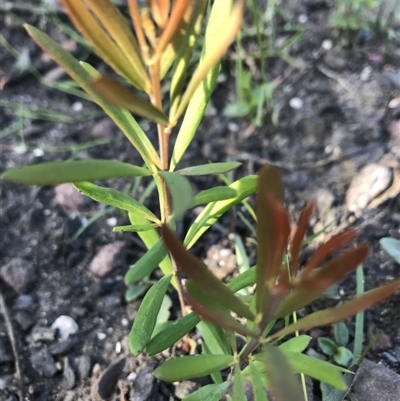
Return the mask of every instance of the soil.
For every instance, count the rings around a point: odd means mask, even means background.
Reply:
[[[212,103],[192,145],[181,163],[182,167],[214,161],[237,160],[244,164],[235,172],[235,178],[254,173],[266,162],[278,165],[284,176],[286,206],[295,218],[308,199],[316,198],[318,215],[313,222],[313,230],[317,231],[331,220],[335,222],[318,242],[349,226],[359,227],[359,242],[370,243],[371,253],[364,265],[365,285],[368,289],[400,276],[400,267],[380,248],[379,239],[383,237],[400,238],[400,106],[389,107],[389,101],[400,97],[400,40],[374,36],[365,39],[359,32],[354,33],[352,46],[342,46],[341,37],[328,26],[333,3],[324,0],[299,2],[281,1],[288,22],[305,30],[302,38],[289,48],[290,64],[275,56],[267,59],[268,79],[277,83],[269,115],[261,127],[254,127],[248,119],[227,119],[222,112],[224,106],[234,101],[234,53],[225,60]],[[127,224],[127,217],[116,211],[110,211],[99,218],[75,240],[70,239],[86,221],[105,207],[94,202],[69,195],[68,188],[23,187],[1,182],[1,233],[0,264],[3,268],[0,289],[6,303],[0,322],[0,400],[15,401],[23,383],[26,400],[87,400],[100,371],[126,356],[125,381],[119,383],[128,390],[136,386],[135,400],[140,399],[139,386],[152,389],[143,399],[156,400],[180,399],[200,384],[189,382],[177,386],[156,382],[150,373],[163,357],[132,357],[127,346],[127,334],[141,300],[126,303],[123,278],[126,271],[145,251],[135,235],[112,233],[112,226]],[[9,1],[12,11],[2,11],[2,36],[21,55],[17,63],[4,46],[0,48],[1,64],[1,169],[44,161],[89,158],[115,159],[141,165],[141,160],[135,150],[93,103],[42,84],[34,77],[33,68],[53,82],[66,80],[56,66],[28,37],[21,25],[21,20],[45,30],[80,59],[85,58],[99,69],[105,69],[97,58],[71,40],[53,21],[54,14],[66,23],[65,15],[34,12],[23,3]],[[366,343],[379,329],[383,333],[368,357],[400,373],[400,298],[398,294],[366,312]],[[251,235],[243,222],[229,213],[207,232],[194,250],[203,259],[211,247],[233,249],[230,233],[238,233],[244,239]],[[108,273],[99,278],[89,268],[94,257],[103,246],[111,244],[121,247],[125,250],[114,257]],[[72,335],[65,350],[57,348],[57,333],[50,327],[62,314],[71,317],[78,324],[78,332]],[[351,276],[340,283],[336,294],[316,304],[315,308],[349,297],[355,293],[355,277]],[[71,119],[69,123],[51,120],[42,113],[22,116],[21,108],[13,107],[11,102],[58,113]],[[196,192],[218,182],[215,178],[193,180]],[[383,165],[382,187],[374,192],[371,177]],[[6,284],[7,264],[22,275],[15,278],[13,288]],[[276,41],[281,43],[292,36],[294,31],[279,29]],[[155,144],[157,134],[145,121],[142,126]],[[173,317],[179,315],[179,302],[171,292]],[[19,358],[20,373],[9,343],[14,339]],[[124,189],[127,181],[115,180],[106,183],[118,189]],[[185,220],[181,228],[183,234],[194,217],[193,211]],[[123,400],[116,389],[111,396],[112,400]],[[144,192],[148,182],[142,181],[138,193]],[[363,167],[372,165],[370,173],[362,175]],[[10,319],[14,334],[6,323],[6,314]],[[328,329],[323,329],[313,335],[328,334]],[[254,249],[248,245],[250,256],[254,258]],[[353,319],[347,323],[352,333]],[[315,385],[315,400],[319,390]],[[85,364],[89,366],[85,377]]]

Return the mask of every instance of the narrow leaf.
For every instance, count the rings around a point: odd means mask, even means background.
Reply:
[[[178,218],[182,216],[187,209],[191,206],[193,197],[193,193],[192,188],[190,182],[186,178],[179,174],[172,172],[163,171],[158,173],[165,180],[171,198],[172,208],[172,213],[174,218]]]
[[[296,331],[303,330],[326,325],[341,321],[355,314],[361,310],[366,309],[375,304],[388,297],[393,293],[400,288],[400,279],[389,283],[378,288],[368,291],[361,295],[334,308],[329,308],[322,311],[315,312],[282,329],[267,338],[270,340],[290,334]]]
[[[82,0],[61,0],[62,7],[66,10],[71,21],[84,37],[92,46],[99,56],[119,74],[136,87],[145,91],[149,91],[149,87],[146,87],[146,82],[140,78],[137,73],[128,60],[125,55],[105,31],[86,7]]]
[[[210,384],[202,387],[198,390],[190,394],[183,399],[183,401],[205,401],[203,400],[211,401],[220,401],[225,393],[228,389],[230,385],[230,381],[226,381],[226,382],[218,384]]]
[[[311,337],[307,335],[300,335],[294,337],[279,345],[279,349],[284,352],[288,351],[293,352],[297,352],[301,353],[302,352],[306,349],[312,338],[313,337]]]
[[[209,350],[211,354],[224,354],[231,355],[231,351],[230,346],[225,333],[223,329],[212,324],[204,321],[200,321],[197,325],[197,327],[200,332],[204,342],[206,343]]]
[[[268,401],[266,390],[266,389],[260,377],[260,373],[259,372],[255,366],[253,362],[249,365],[250,369],[252,386],[253,387],[254,401]]]
[[[84,0],[86,2],[99,20],[107,30],[108,33],[128,60],[131,67],[131,72],[135,77],[135,82],[143,82],[143,86],[149,90],[151,83],[145,68],[138,44],[137,44],[136,39],[129,27],[125,19],[119,11],[110,0]]]
[[[76,189],[83,194],[99,202],[123,210],[133,213],[133,214],[157,223],[160,223],[159,219],[149,210],[143,205],[132,198],[114,189],[102,187],[86,182],[74,183]]]
[[[150,249],[157,244],[160,240],[160,236],[157,229],[150,229],[152,230],[138,232],[138,235],[145,245],[146,245],[147,249]],[[164,274],[164,275],[168,275],[173,271],[172,264],[171,260],[168,253],[165,258],[159,263],[159,266]],[[149,221],[143,218],[139,216],[132,213],[128,213],[131,224],[135,225],[136,224],[145,224]],[[176,280],[173,279],[171,283],[176,289],[177,285]]]
[[[219,186],[217,187],[211,188],[207,190],[202,191],[194,196],[191,207],[195,207],[204,204],[208,204],[208,203],[231,199],[237,196],[237,191],[231,188],[224,186]]]
[[[176,0],[173,6],[172,11],[169,17],[166,25],[162,32],[161,36],[158,41],[157,46],[154,52],[154,56],[152,60],[151,59],[151,64],[158,63],[160,59],[162,54],[167,46],[171,41],[175,35],[177,33],[186,10],[191,2],[188,0]]]
[[[165,276],[152,286],[146,294],[138,310],[129,335],[129,346],[131,351],[134,355],[138,355],[146,346],[151,338],[157,319],[157,317],[170,282],[172,275]]]
[[[233,361],[233,357],[228,355],[194,355],[192,356],[187,356],[171,359],[166,361],[153,372],[154,376],[159,379],[164,381],[171,382],[186,380],[205,376],[216,370],[222,370],[229,366]]]
[[[151,340],[146,347],[146,351],[150,356],[157,354],[174,345],[183,337],[188,333],[199,323],[200,319],[196,314],[192,312],[184,316],[173,322],[171,326],[155,335]]]
[[[167,253],[163,244],[161,239],[150,249],[133,265],[130,268],[126,274],[124,279],[126,284],[132,284],[141,280],[145,277],[151,274],[158,266],[165,257]]]
[[[290,242],[291,246],[290,253],[290,269],[292,277],[296,275],[299,268],[300,251],[303,239],[306,233],[306,230],[312,215],[315,206],[314,202],[309,202],[305,207],[301,213],[295,228]]]
[[[270,384],[270,389],[278,401],[303,401],[302,391],[295,375],[288,361],[283,353],[276,347],[267,344],[264,348],[264,360],[266,373]]]
[[[250,311],[248,307],[230,290],[211,273],[206,266],[190,253],[185,248],[173,232],[169,230],[167,226],[162,226],[162,237],[167,248],[174,258],[180,270],[203,292],[212,300],[218,304],[226,307],[238,314],[239,316],[243,316],[249,319],[253,319],[254,315]]]
[[[7,171],[1,175],[2,179],[19,184],[40,185],[56,185],[61,183],[87,181],[123,177],[148,176],[152,174],[148,169],[121,162],[109,160],[78,160],[80,161],[49,162],[28,166],[14,168]]]
[[[236,363],[234,371],[233,392],[233,401],[246,401],[247,399],[245,392],[243,379],[241,373],[240,367],[238,363],[237,365]]]
[[[235,38],[235,37],[241,26],[243,13],[243,6],[244,2],[242,0],[238,0],[233,7],[232,11],[228,19],[223,22],[224,30],[220,32],[218,39],[214,43],[210,44],[210,48],[207,50],[207,54],[204,58],[194,73],[182,98],[175,114],[171,118],[172,122],[177,121],[183,113],[197,88],[207,76],[207,75],[214,66],[217,65],[222,57],[226,52],[228,48]]]
[[[211,308],[207,305],[200,303],[197,298],[187,293],[185,296],[187,303],[191,306],[195,313],[202,317],[205,320],[213,324],[221,327],[225,329],[239,333],[245,336],[256,337],[256,334],[241,324],[228,313],[223,312],[217,308]]]
[[[345,245],[349,242],[356,238],[357,234],[357,230],[350,230],[339,234],[333,237],[319,247],[314,253],[302,271],[302,275],[307,275],[311,271],[319,266],[332,252]]]
[[[172,75],[170,90],[170,115],[175,113],[181,95],[183,91],[183,87],[187,73],[190,60],[196,43],[199,37],[201,31],[204,14],[207,8],[208,0],[199,0],[192,3],[190,9],[190,19],[184,18],[180,31],[184,35],[176,35],[173,41],[166,49],[161,60],[161,76],[164,76],[167,69],[174,60],[175,66]]]
[[[279,202],[282,202],[283,192],[283,188],[279,172],[274,166],[266,165],[259,172],[257,183],[256,203],[257,227],[257,243],[256,282],[257,286],[256,297],[256,303],[258,311],[264,310],[266,299],[267,299],[268,291],[265,285],[268,275],[271,277],[271,272],[268,271],[268,261],[272,258],[271,253],[273,252],[272,243],[274,236],[274,222],[273,217]]]
[[[208,74],[201,86],[200,84],[191,97],[175,143],[169,171],[173,171],[185,153],[195,134],[202,118],[214,88],[218,74],[219,68],[217,64]],[[218,39],[221,31],[222,22],[226,20],[229,16],[232,0],[214,0],[207,24],[205,35],[203,42],[203,48],[201,60],[207,57],[209,50]],[[171,110],[175,115],[176,107],[172,107]],[[182,70],[177,70],[176,74],[182,74]],[[178,87],[175,93],[181,93]]]
[[[328,262],[320,268],[313,270],[308,277],[302,279],[302,273],[294,279],[299,282],[295,288],[281,303],[275,315],[275,318],[282,317],[309,304],[320,296],[331,286],[357,267],[366,257],[368,253],[368,247],[363,244],[342,254]]]
[[[341,371],[343,373],[343,369],[332,364],[304,354],[290,351],[284,351],[288,361],[294,370],[331,385],[337,388],[344,390],[346,386],[342,379]]]
[[[253,267],[248,270],[242,273],[231,280],[226,286],[232,290],[232,292],[237,292],[246,287],[251,286],[255,284],[255,267]]]
[[[110,103],[114,105],[122,108],[156,123],[164,125],[168,125],[168,118],[163,112],[155,107],[149,102],[138,96],[133,93],[124,86],[114,79],[102,76],[95,79],[92,83],[93,88]]]
[[[35,42],[46,52],[51,56],[53,60],[61,66],[68,74],[105,112],[117,125],[141,155],[147,166],[151,167],[160,165],[159,157],[152,144],[138,124],[128,112],[119,108],[112,106],[94,91],[90,83],[92,78],[98,74],[96,70],[87,63],[80,63],[68,52],[46,34],[32,26],[25,24],[24,27]]]
[[[256,191],[256,176],[247,176],[232,183],[232,184],[228,187],[237,191],[237,196],[234,198],[213,203],[207,205],[204,209],[198,216],[187,232],[184,242],[189,250],[194,245],[204,232],[208,230],[209,227],[217,221],[220,216],[247,197]]]
[[[221,174],[230,172],[240,166],[243,163],[235,162],[221,162],[217,163],[212,163],[201,165],[186,168],[175,171],[180,174],[189,176],[206,175]]]

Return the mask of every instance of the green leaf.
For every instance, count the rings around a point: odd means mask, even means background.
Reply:
[[[186,380],[201,377],[208,375],[216,370],[222,370],[229,366],[233,361],[233,356],[225,355],[192,355],[171,359],[166,361],[153,372],[154,376],[159,379],[164,381],[171,382]]]
[[[170,167],[170,171],[174,170],[179,162],[182,158],[191,142],[203,116],[207,105],[214,89],[219,70],[219,63],[210,70],[202,84],[200,84],[192,95],[185,113],[182,124],[179,130],[173,151]],[[232,0],[219,0],[214,2],[210,13],[205,34],[203,41],[203,48],[201,60],[206,59],[207,51],[218,38],[221,31],[221,21],[227,18],[230,12]]]
[[[149,210],[143,205],[132,198],[116,190],[109,188],[101,187],[91,183],[85,182],[74,183],[75,188],[80,192],[85,195],[101,203],[118,208],[119,209],[127,211],[133,214],[160,224],[159,219]]]
[[[165,181],[171,198],[172,208],[172,213],[174,218],[178,218],[182,216],[187,209],[191,206],[193,197],[193,193],[192,188],[190,182],[186,178],[179,174],[172,172],[161,171],[159,174]]]
[[[147,231],[155,228],[157,226],[154,224],[146,224],[142,225],[139,224],[135,225],[117,226],[113,228],[113,232],[138,232]]]
[[[209,350],[211,354],[224,354],[231,355],[231,351],[229,343],[223,329],[205,321],[201,321],[196,325],[201,334],[204,342],[206,343]]]
[[[46,34],[32,26],[25,24],[24,26],[28,33],[38,45],[56,61],[68,74],[105,112],[116,124],[126,136],[140,154],[147,165],[153,170],[155,166],[160,167],[160,159],[151,142],[137,123],[127,111],[111,105],[95,92],[91,85],[92,78],[98,75],[97,71],[87,63],[80,64],[73,56],[55,41]]]
[[[132,92],[127,88],[114,79],[103,76],[101,76],[92,81],[92,85],[95,90],[111,104],[129,111],[158,124],[164,125],[168,125],[168,118],[162,111],[151,104],[151,102],[146,100]]]
[[[130,268],[127,272],[124,279],[126,284],[131,284],[139,281],[153,272],[165,257],[167,254],[163,243],[161,239],[150,249],[133,265]]]
[[[207,8],[208,0],[199,0],[192,4],[190,19],[184,28],[186,28],[185,37],[180,40],[179,47],[172,42],[166,49],[161,60],[161,77],[164,77],[163,73],[174,60],[175,62],[175,66],[172,75],[170,87],[170,114],[174,114],[178,105],[188,71],[189,62],[190,62],[194,47],[201,31],[204,14]]]
[[[134,355],[138,355],[146,346],[151,338],[163,300],[173,275],[169,275],[165,276],[152,286],[146,294],[138,310],[129,335],[129,346],[131,351]]]
[[[201,387],[200,389],[190,394],[183,399],[183,401],[205,401],[203,400],[212,401],[220,401],[225,393],[228,389],[230,385],[229,381],[219,384],[212,384]]]
[[[225,307],[241,316],[245,317],[252,320],[254,316],[246,305],[228,288],[219,280],[218,280],[204,264],[188,251],[172,231],[169,230],[167,226],[162,226],[162,237],[167,248],[175,260],[178,267],[196,286],[199,290],[206,294],[208,298],[217,304]]]
[[[265,386],[264,385],[260,376],[260,373],[255,366],[253,362],[249,365],[250,369],[252,386],[253,387],[254,401],[268,401],[266,390]]]
[[[334,355],[335,351],[336,353],[337,344],[332,340],[326,337],[319,337],[317,340],[318,345],[320,349],[325,355],[330,356]]]
[[[228,289],[229,288],[235,293],[246,287],[253,285],[254,285],[255,281],[256,272],[255,271],[255,267],[253,267],[248,270],[242,273],[231,280],[227,285]]]
[[[340,346],[338,347],[337,347],[335,352],[333,356],[333,359],[338,365],[346,367],[349,366],[353,358],[353,354],[350,350],[345,347],[341,346]]]
[[[387,237],[385,238],[380,239],[380,244],[385,251],[396,261],[396,263],[400,264],[400,240],[398,240],[394,238]]]
[[[349,340],[349,334],[348,329],[345,323],[343,322],[339,322],[333,325],[334,335],[335,340],[337,344],[341,346],[345,346],[348,344]]]
[[[311,336],[305,335],[300,335],[294,337],[279,345],[279,349],[282,351],[287,352],[285,351],[297,352],[301,353],[302,352],[306,349],[312,338]]]
[[[244,384],[239,364],[237,364],[236,363],[234,372],[233,391],[233,401],[246,401],[246,396],[244,386]]]
[[[208,230],[209,227],[217,221],[220,216],[247,197],[255,192],[257,183],[257,176],[247,176],[232,183],[232,184],[228,187],[237,191],[237,196],[231,199],[215,202],[207,205],[202,212],[198,215],[196,219],[189,229],[185,238],[184,242],[188,250],[194,245],[204,232]]]
[[[155,336],[151,340],[147,346],[146,350],[149,355],[154,355],[159,353],[172,346],[188,333],[199,323],[200,319],[194,312],[184,316],[172,323],[172,325],[165,330],[160,332]]]
[[[142,283],[137,283],[129,286],[126,292],[125,293],[125,299],[128,303],[133,301],[138,298],[147,291],[150,286],[150,284],[146,282],[140,282]]]
[[[150,249],[160,240],[160,236],[155,228],[151,230],[138,232],[139,237],[143,241],[147,248]],[[166,255],[164,259],[159,263],[159,266],[165,275],[169,274],[173,271],[172,266],[171,260],[169,256],[170,255]],[[132,225],[136,225],[137,224],[141,225],[148,224],[148,220],[145,219],[137,215],[131,214],[133,213],[128,213],[129,218]],[[176,280],[172,279],[172,285],[176,288],[177,285]]]
[[[194,207],[204,204],[207,204],[213,202],[231,199],[237,196],[237,191],[231,188],[224,186],[220,186],[212,188],[202,191],[193,197],[193,201],[191,206]]]
[[[242,163],[236,162],[220,162],[218,163],[212,163],[201,165],[186,168],[178,170],[176,172],[183,175],[194,176],[203,175],[207,175],[220,174],[227,173],[239,167]]]
[[[219,30],[218,35],[213,42],[209,42],[204,53],[204,58],[201,59],[199,64],[192,76],[181,98],[176,110],[170,117],[172,123],[176,122],[183,113],[191,100],[198,87],[207,84],[208,75],[219,62],[235,38],[241,26],[243,15],[244,0],[235,2],[228,16],[224,13],[226,10],[219,10],[218,21],[211,20],[215,6],[225,2],[225,7],[228,5],[226,0],[214,2],[208,26],[218,23],[219,28],[223,26],[223,30]]]
[[[264,347],[263,357],[264,359],[265,369],[270,385],[270,389],[276,398],[281,401],[303,401],[302,391],[295,375],[293,374],[292,369],[284,353],[274,346],[267,344]],[[301,355],[303,354],[295,353],[297,355]]]
[[[109,160],[79,160],[77,161],[53,162],[49,162],[28,166],[14,168],[7,171],[1,175],[2,179],[19,184],[38,185],[54,185],[71,182],[89,181],[121,177],[149,176],[152,174],[148,169],[121,162]]]
[[[332,364],[304,354],[290,351],[284,351],[285,354],[291,366],[297,371],[318,380],[322,381],[331,385],[334,387],[344,390],[346,387],[342,379],[340,372],[348,372],[348,370]]]

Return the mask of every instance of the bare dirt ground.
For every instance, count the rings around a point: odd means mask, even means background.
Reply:
[[[349,226],[360,227],[359,241],[370,243],[371,254],[364,266],[366,289],[400,276],[400,268],[379,246],[379,239],[386,236],[400,238],[400,107],[389,107],[389,102],[400,96],[400,47],[398,41],[375,37],[356,41],[353,47],[342,47],[327,21],[333,8],[330,2],[317,1],[296,2],[282,1],[288,20],[301,26],[305,35],[289,49],[290,65],[277,57],[268,59],[268,77],[278,83],[272,112],[278,122],[275,126],[268,119],[261,128],[253,128],[247,119],[229,119],[222,116],[222,108],[234,100],[234,69],[229,58],[223,62],[222,74],[210,108],[182,165],[237,159],[243,163],[236,173],[236,177],[255,173],[263,163],[273,163],[281,168],[286,188],[286,203],[294,218],[306,202],[313,197],[317,200],[318,214],[313,223],[313,230],[317,231],[327,223],[335,221],[325,236]],[[26,400],[87,400],[99,373],[122,357],[126,357],[125,379],[119,383],[134,400],[179,400],[200,384],[188,382],[177,386],[156,382],[150,373],[162,358],[131,357],[127,345],[127,336],[140,301],[125,302],[123,275],[145,250],[134,235],[112,233],[112,226],[127,223],[127,217],[115,211],[107,212],[72,242],[70,237],[96,213],[105,209],[101,205],[71,194],[68,187],[22,187],[1,182],[1,205],[0,289],[14,334],[10,334],[4,312],[0,321],[0,400],[15,401],[23,383]],[[93,103],[41,84],[29,70],[22,71],[3,45],[0,49],[1,65],[0,119],[1,131],[1,170],[24,164],[73,158],[95,158],[114,159],[140,164],[139,156],[112,124]],[[33,68],[53,82],[66,79],[59,69],[28,37],[21,26],[21,20],[44,29],[79,58],[85,58],[99,68],[103,68],[95,56],[79,46],[53,23],[49,15],[35,13],[16,2],[12,11],[2,12],[1,35]],[[366,343],[379,329],[383,333],[368,357],[400,373],[400,295],[396,296],[366,312]],[[244,238],[250,234],[243,222],[229,214],[207,233],[195,250],[204,259],[213,244],[231,250],[234,246],[227,236],[233,231]],[[65,342],[60,341],[52,324],[62,315],[70,316],[78,325],[78,331]],[[109,244],[110,271],[99,279],[90,269],[91,262],[97,253]],[[315,307],[338,302],[355,293],[355,277],[349,277],[340,284],[335,296],[321,300]],[[196,190],[207,188],[213,181],[198,179],[193,182]],[[146,122],[141,122],[147,133],[155,141],[156,135]],[[126,183],[122,180],[110,182],[116,188],[123,189]],[[17,363],[9,341],[14,342],[20,359]],[[172,303],[171,316],[179,314],[177,301]],[[191,213],[184,221],[182,232],[194,217]],[[286,40],[290,33],[279,33],[277,40]],[[116,389],[111,400],[123,400]],[[21,104],[36,112],[28,116]],[[142,182],[138,192],[143,192],[148,182]],[[57,117],[48,117],[48,111],[58,112]],[[328,328],[311,334],[328,334]],[[60,12],[57,16],[66,23],[66,17]],[[254,258],[254,250],[248,245],[250,256]],[[352,333],[354,323],[351,319],[349,327]],[[315,400],[319,397],[315,385]]]

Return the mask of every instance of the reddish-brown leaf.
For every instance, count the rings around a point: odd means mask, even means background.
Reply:
[[[187,302],[192,308],[194,312],[205,320],[217,326],[228,330],[232,330],[240,334],[247,336],[256,337],[256,333],[250,330],[246,327],[241,324],[236,320],[229,314],[226,314],[218,310],[212,309],[204,305],[199,302],[192,296],[188,293],[185,293],[185,298]]]
[[[396,280],[380,287],[366,292],[363,294],[334,308],[331,308],[316,312],[301,319],[295,323],[280,330],[267,338],[267,340],[273,340],[277,338],[285,336],[294,332],[320,326],[331,324],[345,319],[350,316],[354,315],[360,311],[366,309],[388,297],[397,290],[400,289],[400,280]]]
[[[347,251],[343,254],[333,259],[321,268],[315,269],[308,275],[305,278],[302,273],[294,279],[295,288],[282,302],[277,311],[274,318],[282,317],[305,306],[312,302],[320,296],[331,286],[357,267],[366,257],[368,253],[368,246],[362,245],[358,247]]]
[[[167,248],[174,258],[179,269],[205,294],[212,300],[219,305],[223,306],[243,317],[253,320],[254,316],[247,306],[227,287],[212,274],[205,265],[187,250],[176,236],[166,225],[161,227],[162,237]]]
[[[290,254],[291,258],[290,263],[290,267],[291,275],[293,276],[297,273],[299,266],[299,259],[301,247],[302,242],[306,232],[307,227],[315,207],[315,202],[309,202],[305,207],[301,213],[292,235],[291,241],[291,249]]]
[[[257,183],[256,202],[255,206],[257,218],[257,241],[256,282],[257,286],[256,295],[257,312],[264,310],[265,303],[268,296],[268,290],[265,286],[267,275],[267,262],[270,257],[273,234],[273,221],[272,217],[276,211],[270,207],[277,204],[272,202],[267,202],[268,196],[272,196],[277,202],[281,202],[283,195],[283,188],[279,172],[274,166],[266,165],[260,170]]]
[[[357,237],[357,231],[352,229],[348,231],[341,233],[335,236],[330,239],[325,243],[318,248],[308,262],[302,272],[305,275],[317,267],[321,263],[334,251],[347,244],[351,241]]]

